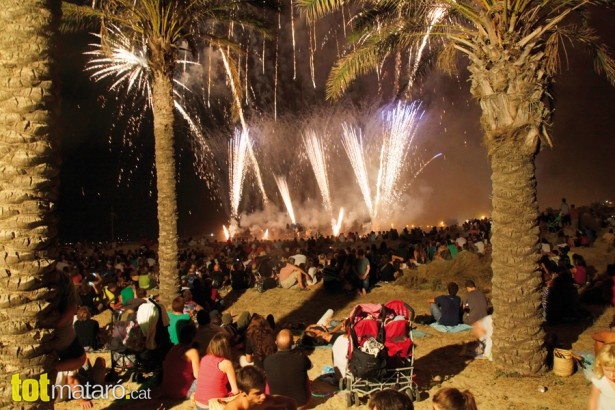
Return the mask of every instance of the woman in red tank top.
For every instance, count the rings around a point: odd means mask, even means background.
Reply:
[[[197,410],[202,409],[208,409],[209,400],[213,398],[223,398],[227,396],[238,394],[235,372],[231,360],[231,349],[228,337],[225,333],[218,333],[211,340],[207,348],[207,354],[201,359],[195,394],[195,398]]]
[[[189,399],[196,389],[196,380],[199,373],[200,357],[197,349],[192,347],[191,344],[196,334],[196,328],[192,325],[187,325],[182,328],[179,337],[179,344],[172,347],[166,356],[163,362],[163,369],[162,392],[165,397],[177,399]]]

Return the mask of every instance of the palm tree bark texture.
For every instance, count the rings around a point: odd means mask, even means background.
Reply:
[[[494,342],[493,355],[497,368],[509,374],[535,374],[543,370],[546,356],[540,309],[540,276],[537,272],[539,229],[537,224],[538,208],[535,172],[535,159],[539,146],[539,132],[548,112],[542,100],[546,86],[542,67],[543,59],[517,48],[506,49],[486,44],[481,50],[483,54],[471,59],[469,67],[471,74],[471,92],[479,100],[482,111],[481,121],[492,172],[492,261],[493,276],[492,287],[494,311]]]
[[[50,356],[46,355],[54,323],[57,319],[54,283],[57,283],[51,248],[56,238],[55,221],[52,212],[56,198],[58,174],[52,130],[54,110],[59,104],[53,67],[53,46],[61,14],[60,0],[3,0],[0,9],[0,26],[2,30],[0,37],[0,244],[2,255],[0,274],[0,375],[0,408],[27,409],[52,407],[50,402],[13,401],[11,386],[11,375],[18,373],[21,380],[34,379],[49,369]]]
[[[177,294],[179,283],[177,267],[178,244],[177,231],[177,214],[176,177],[174,135],[173,127],[174,123],[173,110],[174,106],[173,95],[172,74],[167,74],[163,71],[155,71],[152,88],[152,105],[153,109],[157,191],[159,234],[158,250],[160,266],[160,297],[163,304],[169,307],[172,300]]]

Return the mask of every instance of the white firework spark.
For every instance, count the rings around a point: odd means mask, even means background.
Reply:
[[[444,16],[447,9],[445,5],[441,4],[436,4],[433,9],[429,12],[427,17],[428,23],[428,27],[426,32],[418,48],[411,70],[409,77],[409,81],[408,90],[412,88],[421,58],[422,58],[423,51],[426,46],[431,32],[434,26],[440,22]]]
[[[317,183],[321,193],[324,207],[327,212],[331,212],[331,202],[326,159],[323,145],[321,140],[319,140],[314,130],[310,129],[303,136],[303,140],[308,158],[316,178]]]
[[[246,161],[250,142],[247,131],[235,130],[235,134],[229,142],[229,190],[231,210],[231,217],[236,219],[239,215],[239,205],[240,205],[246,168]]]
[[[377,189],[375,205],[375,214],[377,214],[380,203],[388,207],[393,205],[395,201],[398,183],[409,149],[413,142],[417,130],[418,120],[421,116],[420,105],[415,103],[408,105],[400,102],[393,110],[383,113],[383,118],[385,126],[384,140],[382,146],[380,164],[377,183]]]
[[[374,208],[371,197],[370,187],[366,163],[363,150],[362,134],[361,130],[353,127],[346,123],[342,123],[343,128],[342,143],[349,159],[363,197],[369,214],[373,219],[374,215]]]
[[[239,91],[232,74],[230,65],[227,54],[221,47],[220,51],[225,69],[227,73],[236,107],[238,110],[240,121],[243,130],[248,136],[248,127],[244,115],[241,100],[241,96],[239,95]],[[257,161],[251,144],[248,144],[248,152],[255,176],[265,205],[268,203],[268,198],[264,186],[259,166]]]
[[[149,103],[151,98],[150,69],[147,56],[148,50],[146,43],[143,39],[127,37],[117,26],[111,25],[108,30],[108,35],[103,39],[100,34],[94,34],[101,41],[89,45],[95,49],[84,54],[93,56],[87,64],[86,71],[92,71],[91,78],[97,81],[112,77],[115,81],[108,88],[114,91],[125,85],[127,93],[136,90],[145,96]]]
[[[338,236],[340,232],[344,215],[344,208],[340,208],[340,209],[337,221],[333,220],[332,228],[333,234],[334,236]]]
[[[400,102],[391,110],[383,112],[382,117],[383,122],[382,139],[380,143],[379,160],[376,177],[375,196],[372,198],[365,151],[362,140],[362,132],[359,128],[350,126],[346,122],[342,126],[343,130],[342,143],[349,159],[370,216],[373,222],[384,210],[390,210],[395,204],[399,190],[399,181],[403,170],[418,127],[418,120],[421,116],[420,104],[415,103],[408,105]]]
[[[279,190],[288,213],[291,220],[292,224],[296,224],[296,221],[293,208],[288,185],[286,178],[284,176],[274,175],[274,178]]]

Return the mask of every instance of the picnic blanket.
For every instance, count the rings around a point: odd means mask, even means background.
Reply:
[[[440,324],[436,322],[433,323],[429,325],[429,326],[440,332],[445,333],[457,333],[461,332],[468,331],[473,328],[472,327],[472,326],[465,324],[459,324],[455,326],[445,326]]]

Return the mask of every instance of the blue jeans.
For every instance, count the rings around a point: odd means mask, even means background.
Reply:
[[[187,391],[186,399],[190,399],[190,397],[194,392],[195,394],[196,388],[197,380],[195,379],[192,384],[188,392]]]

